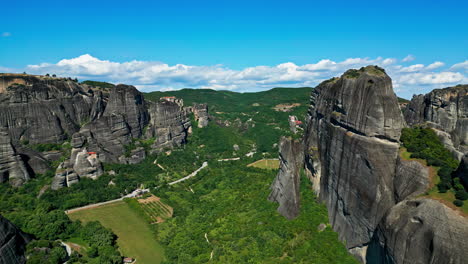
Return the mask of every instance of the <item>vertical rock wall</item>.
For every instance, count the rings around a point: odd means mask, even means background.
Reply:
[[[26,245],[30,240],[30,237],[24,233],[2,216],[0,214],[0,264],[21,264],[26,263],[26,258],[24,254],[25,253]]]
[[[405,125],[396,97],[392,89],[391,80],[380,67],[369,66],[358,70],[349,70],[343,76],[326,81],[315,88],[312,93],[305,134],[303,139],[304,149],[303,156],[305,163],[306,172],[321,200],[327,205],[330,223],[350,252],[363,263],[415,263],[419,264],[452,263],[462,264],[468,257],[468,245],[463,241],[468,235],[468,223],[466,218],[459,216],[456,212],[436,200],[414,198],[426,191],[429,183],[429,172],[427,167],[415,161],[408,161],[399,157],[399,139],[401,130]],[[460,98],[448,100],[453,102],[450,108],[452,115],[458,113],[457,122],[444,118],[449,116],[438,110],[439,118],[435,118],[435,111],[430,115],[448,127],[452,126],[456,130],[463,126],[464,121],[460,117]],[[406,114],[418,120],[427,118],[425,110]],[[416,97],[409,108],[424,101],[424,97]],[[293,178],[294,172],[284,172],[281,178],[286,179]],[[294,193],[294,187],[281,193]],[[460,168],[458,172],[463,173],[465,168]],[[455,104],[458,111],[452,111]]]
[[[272,191],[268,199],[271,201],[279,203],[278,212],[282,215],[289,219],[294,219],[299,215],[300,203],[300,191],[299,187],[300,181],[300,169],[302,168],[303,160],[302,156],[303,150],[303,145],[301,141],[282,137],[279,146],[280,152],[279,156],[280,162],[280,168],[276,178],[271,187]]]
[[[20,155],[16,151],[13,145],[12,145],[10,137],[6,129],[0,129],[0,183],[9,182],[13,186],[20,186],[25,182],[30,179],[30,175]]]
[[[406,108],[405,113],[405,117],[406,121],[409,125],[426,124],[435,129],[447,148],[451,150],[459,160],[466,153],[468,153],[468,85],[460,85],[441,89],[436,89],[425,95],[415,95]]]

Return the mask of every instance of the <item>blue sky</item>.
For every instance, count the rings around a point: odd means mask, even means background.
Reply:
[[[393,63],[382,66],[397,67],[389,72],[402,79],[402,68],[421,64],[425,67],[411,73],[434,74],[426,78],[426,82],[410,81],[396,83],[395,89],[407,97],[416,92],[439,86],[448,86],[458,82],[466,82],[468,74],[465,63],[468,58],[468,1],[270,1],[135,1],[8,1],[1,4],[0,41],[0,71],[17,71],[26,70],[33,73],[55,72],[59,74],[118,82],[127,81],[144,90],[175,89],[185,87],[206,87],[244,91],[264,89],[278,85],[313,85],[329,75],[340,74],[346,66],[361,66],[346,63],[339,68],[309,79],[301,73],[296,81],[292,76],[272,80],[279,65],[291,63],[299,67],[318,64],[321,60],[329,60],[338,64],[352,58],[358,58],[366,62],[382,63],[386,59],[395,59]],[[264,82],[246,81],[245,70],[253,68],[257,71],[259,66],[269,67],[259,69],[264,75],[251,77],[252,81],[264,78]],[[161,70],[151,71],[147,70],[160,64],[169,66],[163,73],[176,70],[162,80],[157,76],[147,77],[152,74],[162,76]],[[91,72],[89,64],[98,59],[100,67],[109,67],[120,72],[105,71]],[[133,61],[141,62],[145,68],[144,72],[134,73],[135,64],[129,65]],[[58,62],[65,59],[75,66],[59,67]],[[426,68],[436,62],[444,63],[436,69]],[[439,78],[440,72],[452,72]],[[176,68],[179,64],[190,68]],[[84,67],[77,67],[78,63],[84,63]],[[233,75],[244,72],[241,77]],[[409,55],[412,59],[402,60]],[[114,63],[121,64],[117,69]],[[207,76],[202,77],[204,70]]]

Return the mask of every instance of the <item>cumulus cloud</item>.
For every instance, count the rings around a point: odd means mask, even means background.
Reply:
[[[3,37],[10,37],[11,35],[11,33],[9,32],[4,32],[0,35]]]
[[[468,72],[468,60],[463,61],[465,62],[458,63],[453,65],[450,69],[453,70],[465,70],[463,71]]]
[[[435,62],[431,64],[426,67],[427,70],[433,70],[441,67],[445,65],[445,63],[438,61]]]
[[[404,62],[408,62],[416,60],[414,59],[416,58],[412,55],[408,55],[403,59],[401,60]]]
[[[462,72],[468,68],[468,61],[456,64],[444,70],[445,63],[438,61],[428,65],[418,64],[407,66],[399,65],[397,60],[393,58],[349,58],[342,61],[334,61],[330,59],[324,59],[314,63],[299,65],[292,62],[287,62],[272,66],[257,66],[245,68],[241,70],[234,70],[222,65],[196,66],[180,64],[170,65],[165,63],[153,61],[137,61],[117,62],[100,59],[87,54],[74,58],[61,60],[56,63],[45,63],[34,65],[29,65],[20,71],[37,74],[56,74],[60,76],[67,76],[76,77],[82,80],[88,79],[131,84],[143,91],[170,90],[185,88],[205,88],[242,91],[258,91],[280,86],[286,87],[315,86],[322,81],[341,74],[349,68],[358,68],[368,65],[378,65],[385,68],[387,72],[392,78],[395,89],[398,94],[408,98],[414,93],[426,92],[433,88],[438,88],[467,81],[466,77]]]

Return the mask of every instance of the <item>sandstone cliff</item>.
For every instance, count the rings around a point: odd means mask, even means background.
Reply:
[[[468,236],[468,222],[465,218],[453,212],[453,210],[434,200],[426,199],[415,199],[413,200],[406,200],[394,206],[380,224],[369,248],[367,258],[367,263],[383,263],[387,264],[398,263],[430,264],[447,263],[466,263],[468,256],[468,247],[465,242]]]
[[[186,111],[180,103],[163,100],[158,102],[150,104],[149,110],[151,118],[150,123],[146,132],[146,137],[151,138],[155,138],[155,142],[152,146],[152,152],[157,153],[162,151],[165,149],[170,149],[181,145],[185,143],[191,126],[190,120],[188,116],[188,111]]]
[[[462,263],[468,251],[468,245],[461,242],[468,226],[466,219],[458,216],[456,212],[434,200],[410,200],[426,191],[429,183],[429,172],[426,167],[415,161],[408,161],[399,157],[399,141],[401,130],[405,125],[396,97],[393,91],[390,77],[379,67],[369,66],[358,70],[349,70],[340,77],[325,81],[314,89],[311,96],[311,105],[308,112],[306,131],[303,138],[304,150],[301,156],[305,162],[306,173],[319,197],[327,206],[331,225],[345,243],[349,251],[364,263]],[[281,191],[293,198],[294,189]],[[292,178],[294,174],[284,172],[283,179]],[[454,252],[456,256],[446,257],[446,252]],[[415,209],[414,203],[424,205]],[[450,235],[454,232],[459,232],[455,237]],[[450,261],[440,261],[445,258]]]
[[[300,191],[299,187],[300,179],[300,169],[303,163],[302,152],[303,154],[303,146],[302,142],[288,138],[282,137],[279,145],[280,153],[279,157],[280,161],[280,168],[276,178],[271,187],[272,191],[268,199],[275,202],[279,203],[278,212],[289,219],[294,219],[299,215],[300,203]]]
[[[80,178],[86,177],[94,179],[103,174],[102,162],[133,164],[141,162],[146,156],[146,149],[139,145],[138,137],[154,138],[154,143],[150,149],[150,153],[157,153],[167,148],[177,147],[185,143],[191,128],[189,113],[193,112],[199,127],[207,127],[209,120],[207,104],[196,104],[192,107],[184,108],[182,100],[174,97],[166,97],[155,103],[147,103],[143,96],[135,87],[127,85],[111,85],[105,88],[81,84],[70,79],[20,74],[0,74],[0,127],[5,127],[5,132],[1,136],[2,152],[0,156],[0,181],[7,181],[16,186],[20,185],[34,174],[44,173],[48,170],[50,161],[56,160],[61,157],[51,153],[33,151],[30,146],[47,143],[61,144],[66,141],[71,143],[70,157],[57,168],[52,188],[57,189],[78,182]]]
[[[103,99],[92,90],[88,90],[84,87],[73,81],[66,79],[43,79],[29,76],[25,85],[21,84],[13,85],[5,89],[5,92],[0,93],[0,127],[7,127],[14,142],[21,141],[27,141],[31,144],[46,143],[60,143],[67,139],[67,137],[78,131],[81,124],[85,123],[98,117],[100,111],[99,107]]]
[[[319,190],[319,198],[326,203],[329,213],[329,218],[334,230],[338,232],[341,239],[346,242],[348,248],[358,255],[365,251],[366,246],[371,239],[374,231],[387,210],[395,204],[393,181],[398,153],[400,132],[404,124],[395,94],[392,89],[391,79],[380,69],[375,67],[367,67],[358,71],[352,70],[345,73],[341,78],[328,81],[315,88],[313,95],[308,127],[306,132],[307,142],[307,153],[316,153],[315,162],[320,163],[320,179],[313,181]],[[308,167],[314,167],[307,158]]]
[[[21,157],[16,151],[12,143],[9,135],[6,129],[0,129],[0,183],[9,182],[13,186],[20,186],[25,182],[30,179],[30,175],[26,167],[24,162]]]
[[[435,129],[438,134],[448,149],[452,151],[459,160],[464,153],[468,153],[468,85],[458,85],[458,86],[441,89],[436,89],[425,95],[415,95],[406,108],[405,115],[406,122],[410,125],[425,124]]]
[[[205,127],[208,125],[209,121],[208,107],[207,104],[194,104],[193,107],[193,111],[195,118],[195,119],[198,123],[198,127],[201,128]]]
[[[16,227],[10,222],[2,216],[0,214],[0,264],[21,264],[26,263],[25,251],[26,245],[30,240],[30,237],[24,233]]]

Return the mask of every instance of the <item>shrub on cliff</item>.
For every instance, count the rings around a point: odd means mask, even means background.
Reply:
[[[403,145],[411,153],[411,158],[425,159],[430,167],[431,166],[440,167],[438,171],[438,175],[440,178],[440,183],[437,184],[439,191],[443,193],[452,188],[453,185],[456,185],[456,182],[452,183],[453,172],[457,169],[459,162],[453,158],[452,153],[447,149],[445,147],[437,135],[432,129],[419,127],[413,128],[404,128],[400,139]],[[455,177],[454,181],[458,179]]]
[[[462,205],[464,204],[463,201],[459,200],[455,200],[453,203],[455,205],[458,207],[464,206]]]

